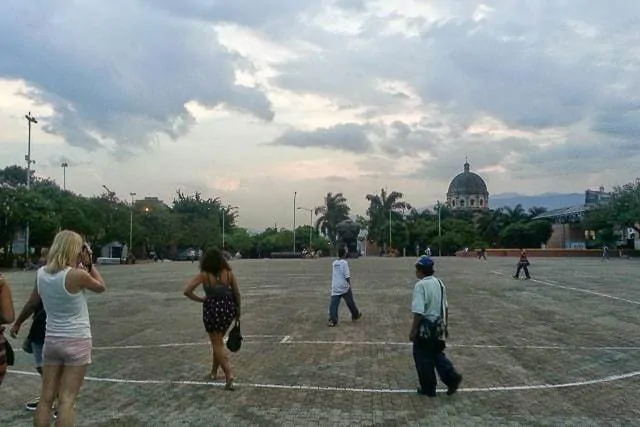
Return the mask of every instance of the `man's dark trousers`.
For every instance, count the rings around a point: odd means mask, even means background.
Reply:
[[[454,384],[457,380],[458,375],[452,363],[446,356],[442,350],[444,343],[434,343],[416,339],[413,344],[413,356],[419,379],[420,387],[422,393],[430,396],[435,396],[437,383],[436,370],[443,383],[449,387]]]
[[[528,265],[525,263],[519,263],[517,268],[516,277],[519,278],[521,270],[524,270],[525,276],[526,278],[530,278],[530,274],[528,269]]]
[[[330,302],[330,310],[329,316],[330,320],[337,323],[338,321],[338,317],[340,300],[344,298],[345,301],[351,313],[353,320],[359,316],[359,312],[356,306],[351,288],[350,288],[346,293],[339,295],[332,295]]]

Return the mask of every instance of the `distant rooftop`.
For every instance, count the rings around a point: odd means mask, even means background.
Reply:
[[[578,205],[576,206],[566,207],[545,212],[535,217],[534,219],[540,219],[559,218],[566,217],[564,218],[573,217],[578,217],[583,215],[589,208],[585,205]]]

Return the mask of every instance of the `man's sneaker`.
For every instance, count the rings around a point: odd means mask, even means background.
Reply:
[[[446,393],[448,395],[452,395],[456,393],[462,381],[463,377],[461,374],[457,374],[455,379],[453,383],[449,385]]]
[[[362,316],[362,312],[359,312],[356,316],[352,317],[353,322],[354,321],[359,320]]]
[[[25,404],[25,409],[29,411],[36,411],[40,398],[38,397]]]
[[[337,322],[333,320],[329,320],[328,323],[328,327],[333,327],[337,326]]]

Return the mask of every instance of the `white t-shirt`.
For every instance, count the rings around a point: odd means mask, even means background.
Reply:
[[[350,271],[348,263],[345,259],[339,259],[332,262],[332,284],[331,295],[341,295],[349,291],[350,285],[347,281],[350,277]]]
[[[434,321],[441,316],[441,308],[444,298],[444,308],[448,307],[446,296],[446,289],[442,283],[442,299],[441,298],[441,281],[434,276],[430,276],[422,279],[417,282],[414,287],[412,302],[412,312],[424,316],[430,320]]]

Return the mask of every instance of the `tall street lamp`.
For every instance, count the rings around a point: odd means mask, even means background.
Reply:
[[[391,253],[392,245],[392,210],[390,207],[389,214],[389,253]]]
[[[32,124],[36,124],[39,122],[29,113],[25,117],[28,122],[28,147],[27,154],[25,157],[27,164],[27,181],[26,183],[28,191],[30,189],[31,181],[31,165],[36,162],[31,159],[31,128]],[[29,223],[27,223],[25,233],[25,248],[26,258],[28,259],[30,252],[29,248],[30,244],[30,228]]]
[[[294,192],[293,203],[293,252],[295,255],[296,249],[296,200],[297,192],[298,191]]]
[[[130,219],[130,227],[129,246],[128,255],[130,256],[133,252],[133,246],[132,242],[133,236],[133,214],[134,202],[134,198],[137,194],[134,192],[130,192],[129,194],[131,197]]]
[[[441,208],[442,206],[440,201],[438,199],[437,203],[438,213],[438,226],[439,246],[439,252],[438,256],[440,257],[441,255],[441,234],[442,236],[441,229]]]
[[[66,168],[68,167],[68,163],[67,162],[63,162],[62,161],[61,166],[63,169],[63,190],[66,190]]]
[[[313,210],[305,207],[299,207],[296,209],[301,210],[303,210],[309,212],[310,216],[310,224],[309,243],[309,252],[311,249],[312,245],[313,225]]]

